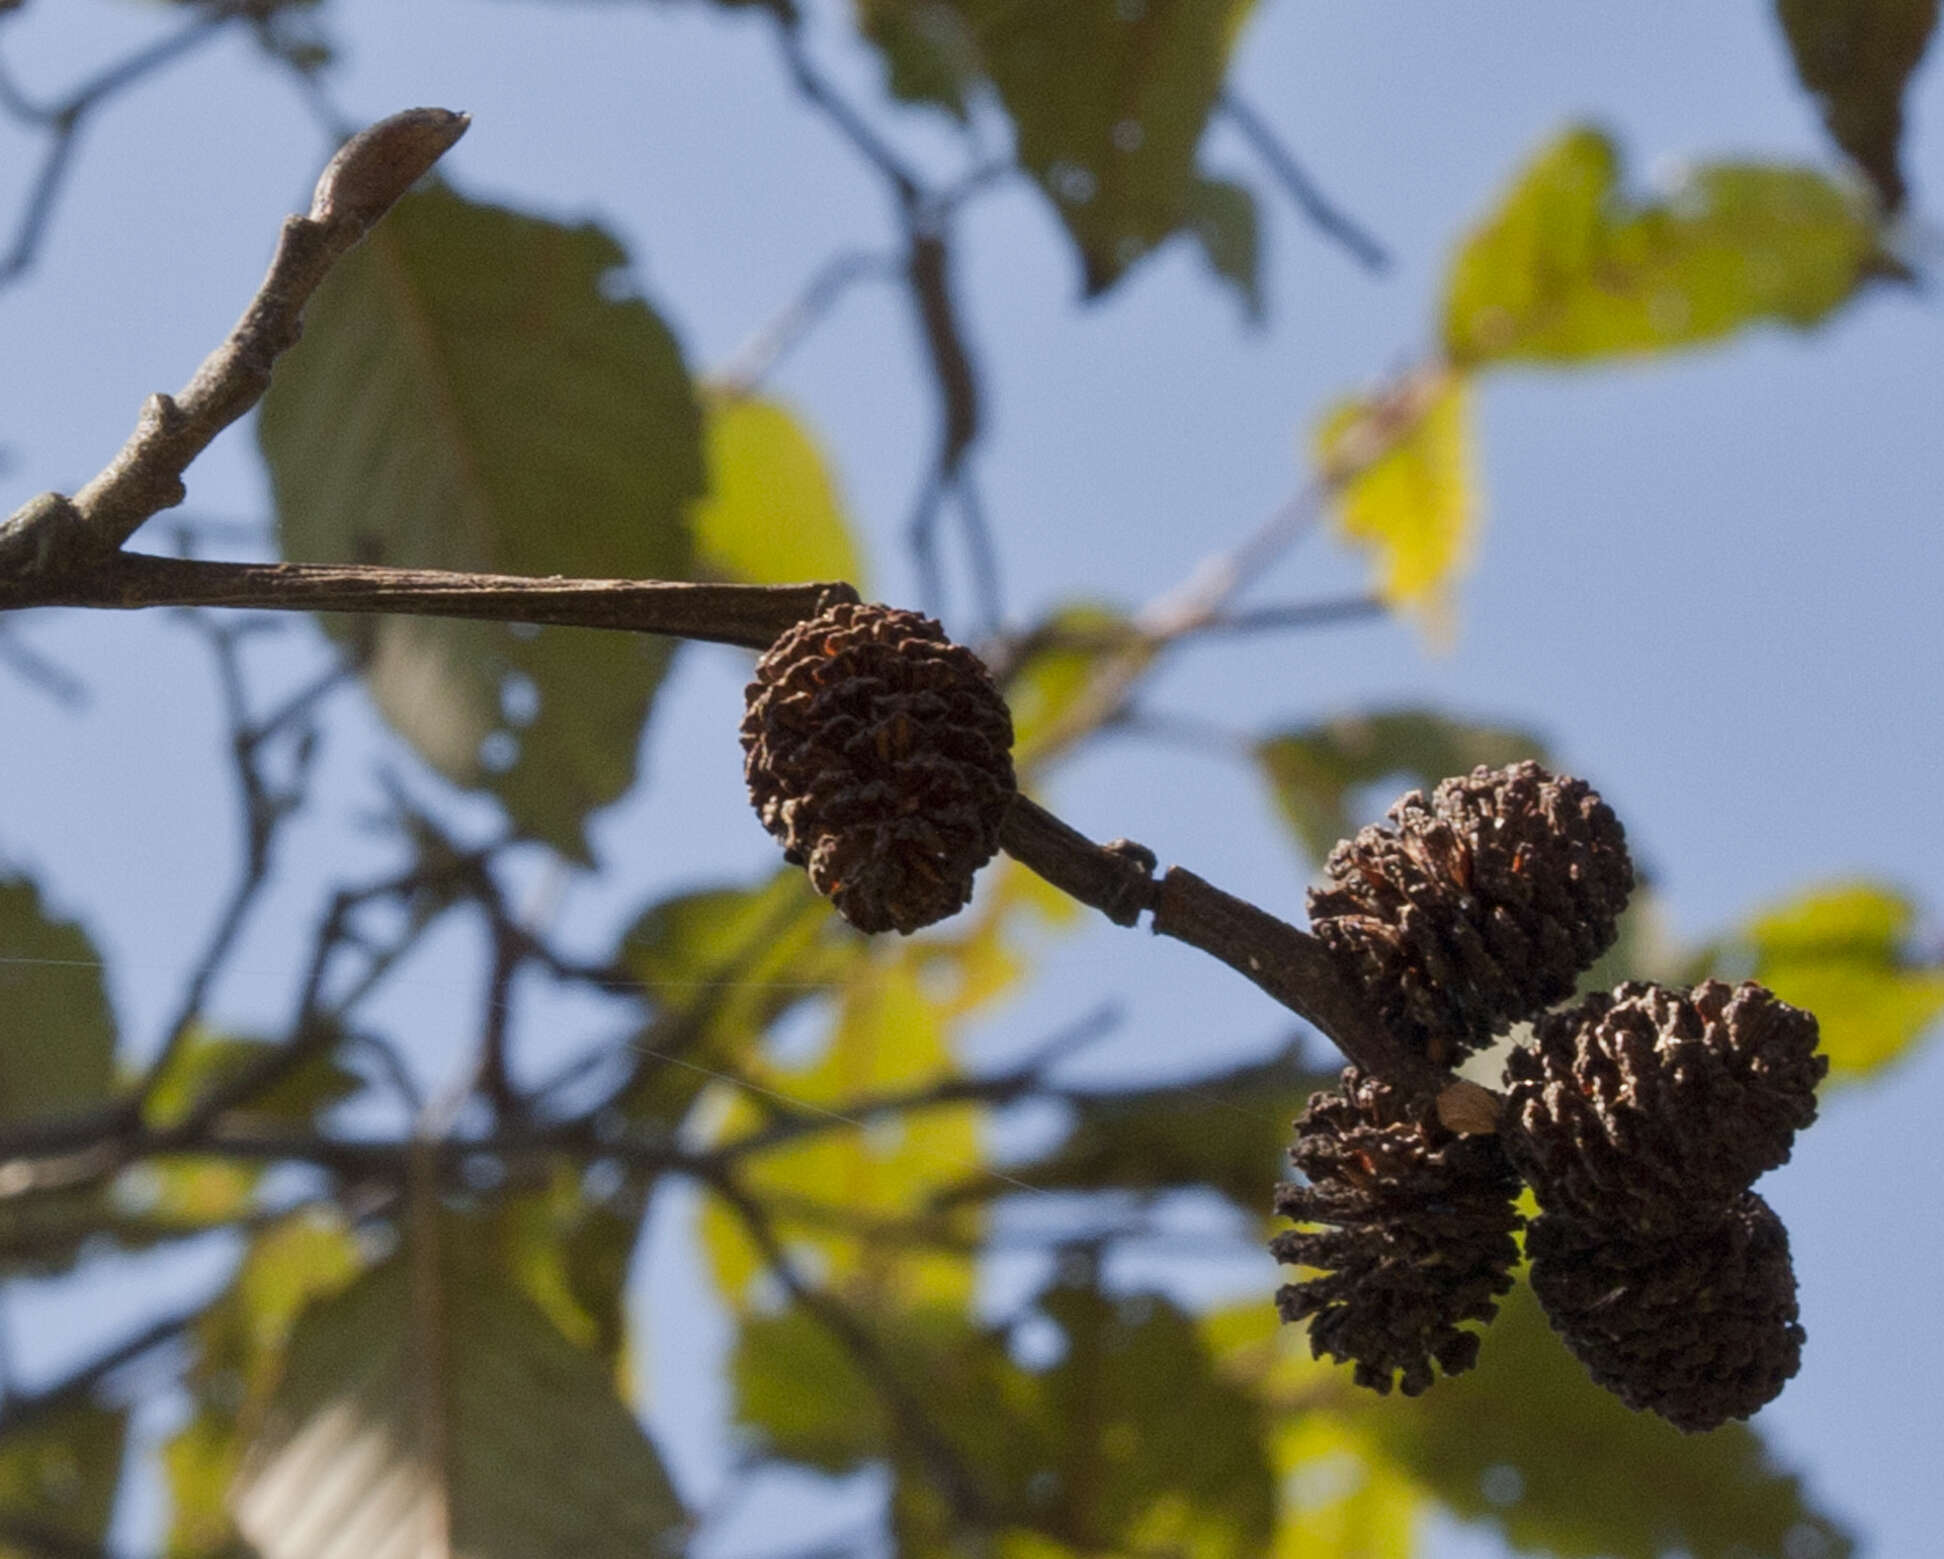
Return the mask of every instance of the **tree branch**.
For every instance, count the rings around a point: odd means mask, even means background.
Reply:
[[[378,565],[218,562],[119,552],[75,573],[0,579],[0,610],[47,606],[135,609],[159,606],[204,606],[269,610],[391,613],[631,630],[765,649],[787,628],[839,601],[857,601],[855,589],[841,582],[764,586],[625,580],[586,580],[392,568]]]
[[[1319,231],[1342,246],[1361,265],[1374,273],[1387,269],[1391,261],[1386,249],[1328,200],[1270,125],[1231,88],[1223,91],[1217,105],[1254,149],[1297,206]]]
[[[468,116],[441,109],[413,109],[381,121],[344,144],[317,182],[309,215],[287,219],[270,270],[233,331],[176,396],[152,395],[143,407],[136,429],[112,462],[71,499],[48,493],[25,506],[0,527],[0,576],[81,569],[113,553],[150,516],[183,500],[183,471],[217,434],[251,408],[266,390],[275,360],[299,338],[303,308],[329,271],[468,128]]]

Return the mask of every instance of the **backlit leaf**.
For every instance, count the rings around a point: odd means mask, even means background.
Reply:
[[[1397,391],[1373,399],[1342,402],[1326,414],[1315,436],[1316,462],[1326,477],[1339,483],[1335,501],[1336,524],[1343,537],[1371,554],[1376,591],[1391,605],[1414,610],[1436,629],[1445,623],[1450,585],[1469,560],[1478,521],[1479,504],[1473,472],[1468,384],[1459,373],[1415,377]]]
[[[760,398],[716,396],[706,404],[705,438],[709,475],[709,494],[694,510],[693,521],[700,564],[707,572],[750,583],[774,584],[846,579],[868,596],[868,584],[844,514],[840,495],[820,449],[797,417],[777,402]]]
[[[1910,946],[1915,911],[1906,899],[1879,884],[1855,883],[1823,886],[1756,914],[1728,949],[1730,972],[1745,971],[1786,1001],[1816,1014],[1832,1082],[1862,1078],[1900,1057],[1944,1016],[1944,963],[1916,959]]]
[[[687,1521],[651,1441],[613,1392],[601,1363],[569,1342],[510,1279],[483,1260],[477,1231],[452,1220],[441,1225],[437,1252],[403,1251],[301,1317],[234,1497],[239,1527],[267,1559],[305,1559],[339,1552],[347,1533],[358,1533],[357,1552],[414,1554],[450,1521],[452,1551],[477,1559],[525,1559],[538,1553],[624,1559],[680,1552]]]
[[[87,933],[77,924],[54,917],[44,907],[35,883],[23,877],[0,879],[0,1121],[17,1121],[75,1111],[105,1101],[111,1092],[116,1031],[103,980],[101,959]]]
[[[1312,860],[1320,865],[1336,842],[1349,836],[1360,823],[1349,810],[1354,790],[1402,775],[1406,785],[1429,789],[1444,777],[1467,774],[1478,765],[1497,767],[1527,757],[1547,762],[1544,744],[1532,733],[1517,728],[1462,722],[1428,709],[1385,710],[1344,716],[1263,739],[1255,751],[1280,808]]]
[[[373,235],[338,266],[310,306],[303,342],[280,363],[258,426],[275,490],[283,548],[289,558],[591,577],[682,578],[691,568],[687,507],[705,486],[698,409],[675,339],[644,302],[616,292],[626,253],[595,226],[568,227],[473,202],[440,187],[405,197]],[[641,728],[672,649],[668,641],[639,635],[403,617],[328,622],[332,633],[364,654],[365,677],[382,712],[428,762],[454,782],[492,791],[520,830],[584,861],[583,819],[632,785]]]
[[[1904,125],[1903,100],[1906,83],[1924,54],[1939,18],[1939,0],[1777,0],[1776,9],[1803,86],[1819,99],[1828,133],[1875,184],[1886,210],[1894,212],[1903,205],[1907,191],[1898,155]]]
[[[1612,141],[1596,130],[1579,127],[1548,146],[1516,180],[1495,214],[1464,240],[1448,274],[1443,328],[1446,353],[1459,366],[1506,360],[1574,362],[1618,354],[1652,353],[1716,340],[1748,325],[1773,321],[1803,328],[1819,323],[1856,291],[1878,253],[1872,221],[1849,192],[1813,169],[1756,163],[1724,163],[1698,166],[1664,199],[1643,202],[1620,193],[1620,157]]]
[[[1152,662],[1154,651],[1124,615],[1105,604],[1071,602],[1048,613],[1021,641],[1017,659],[1005,673],[1003,689],[1014,721],[1014,764],[1023,777],[1052,758],[1097,724],[1102,700]]]

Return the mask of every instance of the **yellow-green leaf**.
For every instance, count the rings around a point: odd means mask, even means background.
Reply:
[[[1640,201],[1619,192],[1620,157],[1611,139],[1596,130],[1576,127],[1544,149],[1515,181],[1497,211],[1462,243],[1449,272],[1443,315],[1444,350],[1460,366],[1507,360],[1574,362],[1618,354],[1653,353],[1715,340],[1753,323],[1774,322],[1805,328],[1820,322],[1857,290],[1879,253],[1871,215],[1850,192],[1811,168],[1756,163],[1722,163],[1696,167],[1664,200]]]
[[[705,406],[705,442],[710,492],[692,511],[696,542],[705,571],[760,585],[844,579],[868,595],[863,565],[849,530],[838,489],[821,450],[799,419],[783,405],[769,399],[715,396]]]
[[[1784,1000],[1811,1012],[1818,1018],[1823,1052],[1830,1058],[1832,1082],[1863,1077],[1903,1055],[1944,1013],[1944,963],[1914,959],[1909,946],[1915,914],[1911,903],[1887,888],[1868,883],[1849,883],[1815,889],[1756,914],[1738,940],[1741,962],[1752,958],[1752,975]]]
[[[1450,372],[1416,376],[1398,390],[1373,399],[1342,402],[1325,415],[1314,440],[1319,470],[1339,484],[1335,504],[1336,525],[1346,540],[1370,552],[1376,591],[1391,605],[1413,611],[1435,629],[1446,624],[1450,586],[1468,563],[1479,521],[1479,501],[1473,472],[1468,385],[1463,375]]]

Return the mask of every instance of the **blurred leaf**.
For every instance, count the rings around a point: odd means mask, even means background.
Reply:
[[[1017,0],[951,0],[977,49],[982,65],[1015,125],[1017,160],[1045,190],[1080,251],[1087,296],[1100,295],[1145,254],[1191,221],[1196,180],[1195,152],[1219,92],[1234,43],[1253,8],[1253,0],[1067,0],[1057,5],[1020,4]]]
[[[334,1297],[307,1309],[292,1333],[283,1369],[234,1496],[238,1524],[268,1559],[302,1559],[335,1552],[346,1531],[358,1531],[362,1552],[416,1551],[449,1513],[452,1546],[475,1559],[526,1559],[538,1553],[624,1559],[679,1551],[687,1521],[652,1443],[611,1390],[603,1366],[569,1342],[515,1284],[481,1259],[479,1231],[451,1219],[440,1226],[437,1252],[401,1252]]]
[[[1106,605],[1083,601],[1065,604],[1050,612],[1023,638],[1019,658],[1005,679],[1003,689],[1014,721],[1014,764],[1023,777],[1055,755],[1092,724],[1098,714],[1089,695],[1098,691],[1098,683],[1119,663],[1130,677],[1151,662],[1154,653],[1125,615]]]
[[[300,1311],[312,1300],[340,1290],[356,1276],[362,1264],[350,1236],[338,1221],[313,1214],[283,1220],[255,1236],[229,1289],[199,1319],[193,1332],[198,1352],[184,1380],[193,1406],[189,1421],[164,1446],[162,1460],[170,1496],[169,1553],[189,1555],[227,1554],[240,1545],[229,1508],[229,1495],[242,1459],[241,1422],[245,1414],[259,1411],[280,1370],[286,1341]]]
[[[1266,313],[1260,275],[1261,250],[1258,215],[1254,195],[1245,187],[1232,181],[1197,176],[1190,187],[1186,213],[1187,224],[1200,244],[1209,266],[1236,289],[1250,324],[1261,324]]]
[[[758,398],[717,396],[707,402],[705,428],[710,493],[692,512],[700,563],[707,571],[749,583],[774,584],[845,579],[867,593],[863,564],[850,533],[840,496],[822,453],[799,419],[777,402]]]
[[[1259,742],[1256,754],[1282,811],[1312,861],[1321,864],[1336,841],[1349,837],[1359,824],[1350,811],[1351,791],[1397,776],[1428,791],[1441,778],[1466,774],[1479,765],[1497,767],[1526,757],[1549,763],[1543,743],[1528,730],[1458,721],[1427,708],[1405,708],[1350,715],[1268,737]]]
[[[103,962],[87,933],[78,924],[53,918],[45,911],[35,884],[25,877],[0,878],[0,1121],[17,1121],[78,1110],[107,1100],[113,1087],[116,1031],[103,980]]]
[[[625,1182],[611,1200],[590,1195],[584,1174],[562,1165],[545,1191],[499,1198],[490,1215],[491,1239],[498,1263],[570,1341],[604,1361],[614,1371],[617,1390],[625,1390],[629,1379],[622,1367],[626,1327],[623,1290],[642,1220],[642,1190]]]
[[[279,1047],[263,1041],[226,1035],[199,1025],[190,1030],[147,1100],[145,1119],[150,1128],[165,1129],[180,1122],[201,1099],[259,1065]],[[350,1097],[362,1087],[362,1078],[335,1059],[334,1045],[324,1045],[266,1089],[226,1112],[230,1117],[298,1124],[310,1122],[318,1113]]]
[[[1042,1157],[1006,1166],[1010,1176],[1042,1190],[1153,1191],[1207,1187],[1220,1193],[1251,1218],[1267,1214],[1273,1184],[1286,1176],[1292,1124],[1314,1090],[1334,1084],[1335,1074],[1310,1071],[1302,1064],[1300,1047],[1293,1047],[1267,1061],[1156,1087],[1072,1096],[1073,1125],[1063,1143]],[[959,1194],[1004,1195],[1018,1187],[986,1180],[960,1189]]]
[[[1191,1318],[1157,1295],[1110,1296],[1076,1283],[1043,1294],[1035,1324],[1053,1330],[1062,1350],[1057,1362],[1035,1373],[1010,1358],[1004,1333],[973,1328],[960,1308],[940,1306],[899,1313],[876,1328],[883,1364],[905,1388],[922,1386],[916,1399],[939,1438],[968,1472],[1008,1555],[1179,1554],[1201,1559],[1260,1559],[1271,1525],[1274,1495],[1256,1408],[1241,1390],[1219,1376]],[[894,1519],[903,1553],[953,1553],[953,1514],[945,1492],[912,1437],[887,1409],[880,1383],[814,1318],[796,1310],[745,1322],[732,1370],[740,1417],[774,1453],[837,1473],[883,1457],[895,1468]]]
[[[1460,366],[1507,360],[1574,362],[1616,354],[1657,352],[1718,339],[1750,324],[1773,321],[1806,328],[1819,322],[1853,294],[1878,253],[1872,221],[1846,190],[1812,169],[1762,164],[1703,164],[1665,200],[1641,203],[1619,193],[1619,153],[1606,135],[1578,127],[1548,146],[1517,179],[1496,213],[1464,241],[1449,272],[1443,330],[1447,354]]]
[[[1757,913],[1730,945],[1731,962],[1753,963],[1748,973],[1783,999],[1817,1016],[1823,1051],[1830,1060],[1832,1082],[1861,1079],[1900,1057],[1944,1014],[1944,963],[1916,961],[1908,949],[1915,913],[1907,900],[1879,884],[1855,883],[1820,887]]]
[[[1939,17],[1939,0],[1776,0],[1776,9],[1803,86],[1819,98],[1828,133],[1874,183],[1889,213],[1903,206],[1907,192],[1899,160],[1905,84],[1923,56]]]
[[[258,431],[275,489],[284,551],[291,558],[590,577],[683,578],[691,567],[687,507],[704,487],[699,415],[674,337],[642,301],[616,292],[626,255],[618,242],[593,225],[571,228],[466,200],[441,187],[406,196],[370,238],[338,265],[309,308],[304,341],[284,358],[264,402]],[[366,652],[365,674],[380,709],[426,760],[455,783],[492,791],[521,831],[585,862],[584,818],[631,787],[642,725],[671,653],[670,641],[649,636],[397,616],[357,622],[328,618],[331,633]]]
[[[1487,1524],[1515,1550],[1572,1559],[1656,1559],[1675,1551],[1696,1559],[1838,1559],[1851,1553],[1852,1541],[1834,1519],[1811,1504],[1798,1478],[1778,1470],[1756,1431],[1735,1422],[1705,1435],[1686,1436],[1651,1414],[1633,1412],[1591,1382],[1552,1332],[1524,1284],[1504,1300],[1501,1315],[1486,1331],[1479,1367],[1412,1400],[1372,1399],[1358,1417],[1364,1433],[1463,1519]]]
[[[852,964],[866,956],[867,942],[835,916],[797,868],[785,866],[754,888],[710,888],[673,896],[648,908],[622,937],[615,958],[641,985],[654,1014],[635,1046],[635,1076],[614,1101],[631,1119],[674,1127],[716,1075],[709,1069],[742,1060],[776,1021],[801,1004],[833,993]]]
[[[104,1541],[123,1467],[128,1412],[84,1401],[37,1416],[26,1426],[0,1436],[0,1559],[35,1559],[39,1554],[90,1551]]]
[[[1338,527],[1345,539],[1372,553],[1376,590],[1393,607],[1416,609],[1435,629],[1444,620],[1450,583],[1468,562],[1479,510],[1474,476],[1468,385],[1463,374],[1416,375],[1397,391],[1372,399],[1341,402],[1326,414],[1315,435],[1316,462],[1326,478],[1339,484],[1335,502]]]
[[[748,1082],[725,1100],[717,1141],[727,1142],[780,1123],[800,1122],[816,1129],[741,1161],[743,1189],[772,1213],[780,1239],[808,1258],[822,1281],[869,1308],[970,1301],[974,1276],[970,1261],[974,1212],[941,1221],[931,1212],[935,1196],[984,1164],[979,1105],[950,1101],[920,1110],[874,1111],[871,1100],[926,1090],[955,1078],[942,1008],[928,997],[904,948],[875,948],[847,974],[827,1043],[814,1063],[793,1066],[755,1055],[743,1068]],[[746,1308],[764,1264],[735,1213],[711,1201],[702,1219],[719,1286],[733,1307]]]
[[[1274,1417],[1268,1445],[1282,1495],[1272,1553],[1275,1559],[1410,1559],[1417,1553],[1418,1526],[1433,1503],[1414,1477],[1374,1449],[1357,1427],[1329,1413],[1296,1413]],[[1269,1305],[1258,1307],[1275,1319]]]
[[[854,0],[860,28],[885,58],[888,90],[899,100],[941,106],[962,122],[968,118],[968,93],[981,77],[977,51],[961,9],[945,0]]]

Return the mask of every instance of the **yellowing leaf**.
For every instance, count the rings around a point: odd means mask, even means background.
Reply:
[[[1316,460],[1325,477],[1340,482],[1336,503],[1337,525],[1345,539],[1371,552],[1377,592],[1391,605],[1415,611],[1435,629],[1445,622],[1450,584],[1468,563],[1480,515],[1471,450],[1468,384],[1460,373],[1435,372],[1414,376],[1398,389],[1373,399],[1343,402],[1326,415],[1315,436]]]
[[[1579,127],[1548,146],[1517,179],[1496,213],[1463,242],[1449,272],[1443,320],[1445,351],[1460,366],[1503,360],[1575,362],[1616,354],[1656,352],[1715,340],[1756,322],[1816,325],[1849,297],[1868,274],[1879,250],[1871,217],[1847,190],[1810,168],[1748,163],[1704,164],[1663,201],[1638,202],[1619,194],[1619,152],[1601,132]]]
[[[1285,1416],[1270,1434],[1269,1445],[1281,1491],[1273,1552],[1274,1559],[1412,1559],[1420,1516],[1431,1501],[1415,1479],[1382,1454],[1350,1420],[1326,1412]]]
[[[1781,998],[1816,1014],[1833,1081],[1863,1077],[1904,1054],[1944,1012],[1944,966],[1913,961],[1907,950],[1914,914],[1910,904],[1892,891],[1874,884],[1854,883],[1816,889],[1755,916],[1744,933],[1753,958],[1753,975]]]
[[[799,420],[786,407],[768,399],[716,396],[705,407],[704,439],[710,491],[691,513],[703,568],[732,579],[761,584],[844,579],[866,592],[863,564],[850,534],[839,493],[820,449]]]

